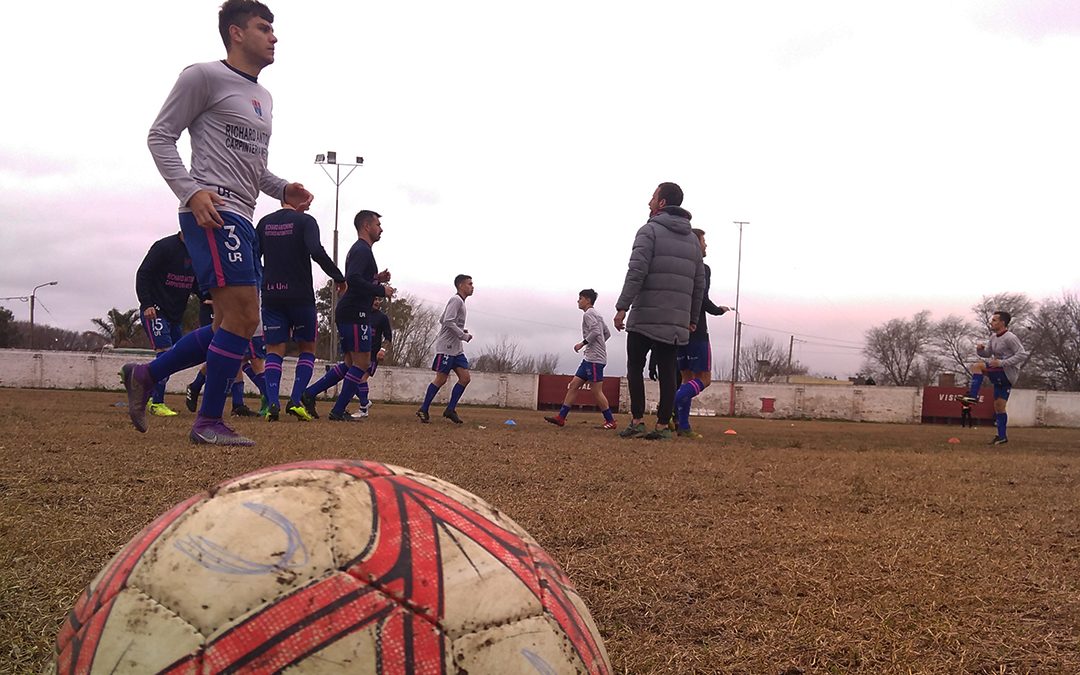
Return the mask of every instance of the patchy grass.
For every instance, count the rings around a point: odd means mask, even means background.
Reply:
[[[190,495],[243,471],[299,459],[357,457],[399,465],[441,477],[480,495],[518,521],[562,564],[581,592],[601,629],[617,673],[1080,673],[1080,429],[1014,429],[1005,448],[986,448],[991,429],[695,417],[704,441],[625,441],[596,427],[600,415],[575,413],[563,429],[545,423],[537,411],[462,408],[466,424],[457,428],[434,414],[431,426],[418,424],[410,407],[375,404],[371,418],[356,425],[238,420],[236,426],[260,441],[253,449],[219,449],[191,446],[185,437],[192,417],[152,418],[148,435],[133,432],[116,393],[0,390],[0,645],[0,672],[38,672],[49,658],[56,631],[75,598],[112,555],[157,514]]]

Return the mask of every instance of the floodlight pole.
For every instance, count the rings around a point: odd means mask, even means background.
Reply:
[[[339,194],[341,184],[359,167],[363,165],[363,157],[356,157],[356,163],[338,163],[335,151],[328,151],[326,154],[316,154],[315,164],[319,165],[335,185],[335,202],[332,258],[335,266],[338,267],[339,237],[338,232],[339,210]],[[331,290],[330,333],[331,341],[330,350],[332,359],[337,341],[336,310],[338,300],[336,290]],[[350,167],[349,171],[342,178],[341,171],[342,166]],[[333,175],[325,166],[329,164],[335,166],[335,171]]]
[[[47,286],[53,286],[58,285],[58,281],[51,281],[34,287],[29,297],[29,304],[30,312],[29,316],[30,320],[30,328],[29,347],[32,351],[34,347],[34,318],[36,295],[36,291],[40,288]]]
[[[733,363],[730,390],[730,398],[729,415],[734,416],[736,407],[735,396],[735,385],[737,381],[738,369],[738,361],[741,333],[741,316],[739,310],[739,306],[741,279],[741,258],[742,248],[743,226],[749,224],[749,221],[732,221],[739,227],[739,236],[736,291],[735,308],[735,322],[733,338]]]

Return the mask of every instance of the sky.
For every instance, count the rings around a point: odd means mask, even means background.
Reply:
[[[1071,0],[977,0],[705,2],[387,2],[270,1],[275,16],[276,60],[259,77],[275,98],[269,169],[310,189],[326,250],[333,250],[335,185],[313,159],[328,149],[366,162],[340,186],[339,261],[356,238],[351,216],[364,207],[383,213],[384,234],[374,253],[399,290],[442,310],[458,272],[473,275],[477,293],[468,301],[471,355],[506,339],[528,353],[558,353],[561,371],[574,372],[580,329],[577,291],[595,287],[601,314],[611,320],[635,232],[648,218],[647,202],[659,181],[679,182],[695,226],[706,230],[714,303],[739,306],[744,344],[758,337],[774,340],[814,373],[844,378],[859,371],[866,330],[922,310],[966,316],[983,295],[1018,291],[1040,300],[1078,291],[1080,266],[1075,264],[1080,104],[1074,65],[1080,62],[1080,4]],[[146,146],[147,131],[182,68],[225,56],[216,28],[218,2],[106,2],[17,3],[6,9],[9,29],[0,45],[6,103],[0,109],[0,296],[27,296],[38,283],[60,282],[38,291],[37,322],[82,331],[111,308],[135,308],[134,273],[151,243],[177,230],[175,197],[158,174]],[[735,316],[710,318],[714,361],[730,368]],[[609,375],[625,373],[625,337],[616,333],[609,343]],[[28,319],[28,303],[0,300],[20,320]],[[262,196],[255,218],[277,209],[275,200]]]

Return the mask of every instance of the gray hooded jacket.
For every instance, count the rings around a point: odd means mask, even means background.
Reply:
[[[692,232],[690,222],[691,214],[680,207],[670,206],[664,208],[639,229],[635,238],[622,291],[615,307],[621,311],[630,310],[626,329],[666,344],[685,345],[689,339],[689,325],[694,318],[699,316],[704,294],[705,272],[698,237]]]

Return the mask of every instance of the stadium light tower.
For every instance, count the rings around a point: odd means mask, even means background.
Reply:
[[[339,162],[335,151],[327,151],[316,155],[315,164],[319,165],[335,185],[335,203],[332,258],[335,266],[338,266],[338,238],[339,200],[340,186],[357,168],[363,166],[364,158],[360,156],[355,157],[355,163]],[[330,315],[331,357],[332,358],[337,340],[336,316],[337,294],[332,289],[331,294],[331,311]],[[342,166],[350,168],[343,178],[341,171]],[[326,165],[331,165],[335,166],[335,172],[331,173]]]
[[[36,296],[36,291],[40,288],[47,286],[53,286],[58,285],[58,281],[51,281],[34,287],[29,297],[30,317],[30,336],[29,343],[30,349],[34,349],[34,316]]]
[[[737,380],[739,347],[741,332],[741,316],[739,310],[739,302],[741,279],[741,258],[743,227],[750,221],[732,221],[739,227],[739,236],[736,291],[734,332],[733,337],[733,363],[730,390],[730,415],[735,416],[735,384]]]

